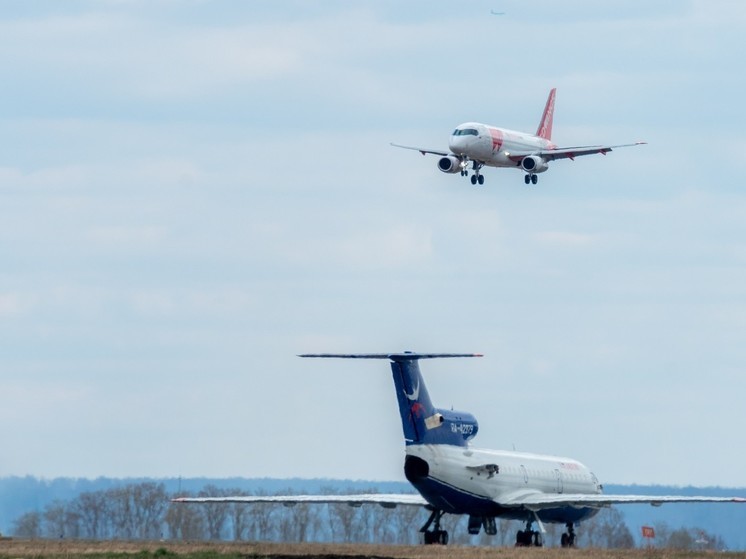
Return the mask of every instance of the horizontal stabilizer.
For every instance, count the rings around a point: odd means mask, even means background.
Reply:
[[[333,358],[356,359],[389,359],[393,361],[398,361],[441,358],[481,357],[483,354],[473,353],[426,353],[404,352],[402,353],[371,353],[349,354],[334,354],[330,353],[314,354],[300,354],[299,357],[306,358]]]

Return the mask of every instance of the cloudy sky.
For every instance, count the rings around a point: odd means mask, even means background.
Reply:
[[[746,5],[738,0],[707,0],[652,4],[641,1],[470,0],[465,2],[397,1],[18,1],[0,5],[0,334],[0,475],[327,477],[402,481],[403,442],[390,373],[385,362],[304,361],[295,355],[304,352],[483,351],[483,359],[422,363],[435,404],[470,411],[481,421],[477,445],[564,455],[586,462],[603,482],[746,486],[744,439],[746,376],[746,146],[742,55]],[[436,170],[437,158],[392,148],[389,141],[442,149],[456,124],[474,120],[533,133],[550,88],[558,87],[553,140],[560,145],[649,141],[649,145],[554,164],[529,188],[518,171],[487,169],[484,188]]]

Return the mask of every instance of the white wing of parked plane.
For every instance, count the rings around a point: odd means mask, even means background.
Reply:
[[[580,507],[604,507],[615,504],[647,504],[659,506],[665,503],[710,502],[717,503],[733,502],[738,503],[745,503],[746,499],[739,497],[683,496],[672,495],[664,496],[639,495],[573,494],[554,494],[521,491],[497,500],[498,504],[507,507],[521,507],[536,511],[546,508],[553,508],[561,506]],[[351,506],[361,506],[365,504],[377,504],[385,508],[394,508],[398,506],[428,506],[427,501],[419,495],[413,494],[353,494],[349,495],[287,495],[253,496],[197,497],[183,497],[171,499],[173,502],[188,503],[271,503],[293,505],[302,503],[323,504],[347,504]]]
[[[540,510],[544,508],[552,508],[560,506],[583,507],[604,507],[615,504],[649,504],[655,506],[659,506],[665,503],[707,502],[720,503],[728,502],[741,503],[746,502],[746,498],[736,497],[684,496],[671,495],[667,496],[637,495],[578,494],[549,494],[538,492],[527,493],[521,492],[510,498],[500,500],[499,504],[509,507],[524,507],[530,510]]]
[[[356,495],[294,495],[282,496],[278,495],[268,496],[237,496],[215,497],[186,497],[174,498],[171,502],[216,503],[277,503],[291,506],[300,503],[331,504],[347,504],[351,506],[360,506],[364,504],[377,504],[385,508],[394,508],[399,505],[418,506],[424,506],[428,504],[420,495],[412,494],[360,494]]]
[[[637,146],[647,144],[643,140],[628,144],[615,145],[577,146],[544,150],[524,151],[520,152],[512,151],[509,154],[509,158],[514,161],[519,162],[526,156],[535,155],[539,156],[548,161],[559,159],[570,159],[574,161],[575,157],[596,154],[605,154],[617,148]]]

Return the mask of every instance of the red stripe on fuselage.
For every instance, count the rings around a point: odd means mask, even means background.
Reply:
[[[502,131],[498,129],[492,128],[488,128],[491,137],[492,143],[492,149],[493,153],[495,152],[499,152],[503,144],[504,140],[504,135]]]

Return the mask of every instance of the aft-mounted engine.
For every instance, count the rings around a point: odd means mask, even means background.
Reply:
[[[448,155],[440,158],[438,162],[438,166],[439,170],[445,173],[454,173],[462,171],[461,161],[459,158],[452,155]]]
[[[521,162],[521,166],[523,170],[529,173],[534,174],[543,172],[548,170],[548,165],[546,161],[539,156],[534,155],[530,155],[523,158]]]
[[[456,440],[468,441],[475,437],[478,431],[478,423],[475,417],[469,413],[442,409],[438,409],[434,417],[426,421],[427,429],[433,429],[439,427],[444,430],[447,434],[440,435],[445,439],[451,437]],[[437,419],[437,422],[432,420]],[[450,444],[457,444],[453,442]]]

